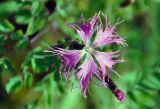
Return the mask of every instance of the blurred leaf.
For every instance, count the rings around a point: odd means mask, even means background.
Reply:
[[[44,60],[45,62],[45,57],[43,56],[44,57],[37,58],[33,57],[31,60],[32,67],[35,73],[36,72],[42,72],[47,70],[48,68],[49,67],[45,64]]]
[[[10,78],[8,83],[6,85],[6,89],[7,93],[15,92],[19,91],[22,86],[22,81],[20,76],[16,76],[11,78]]]
[[[26,36],[27,35],[31,35],[35,33],[37,31],[41,29],[42,29],[43,25],[44,27],[45,21],[43,18],[39,17],[37,18],[33,18],[31,19],[27,28]]]
[[[43,79],[41,80],[40,80],[34,88],[35,93],[36,92],[40,92],[44,90],[46,86],[45,84],[45,80]]]
[[[137,90],[134,91],[134,96],[136,97],[137,103],[140,103],[142,105],[152,107],[156,104],[155,103],[154,99],[150,99],[154,97],[154,95],[147,93],[148,94],[141,92],[143,91]],[[144,99],[145,102],[143,102]]]
[[[31,60],[32,55],[32,51],[30,51],[25,58],[25,59],[21,66],[24,70],[28,69],[31,63],[30,58]]]
[[[18,30],[14,32],[11,34],[11,39],[14,40],[19,40],[23,39],[23,32],[20,30]]]
[[[32,7],[32,15],[35,16],[39,15],[42,10],[43,6],[41,1],[34,1]]]
[[[63,1],[59,1],[58,3],[57,1],[57,10],[59,14],[63,17],[66,17],[67,15],[66,10],[62,9],[62,7],[64,4],[64,2]]]
[[[159,89],[160,90],[159,86],[160,82],[154,75],[147,75],[147,77],[143,79],[141,83],[140,84],[140,85],[145,86],[150,89],[153,89],[158,90]]]
[[[31,18],[31,12],[28,10],[19,10],[16,14],[16,22],[19,24],[28,24]]]
[[[130,98],[131,99],[135,102],[137,102],[136,98],[133,92],[129,91],[127,94]]]
[[[0,59],[0,64],[2,64],[5,69],[11,72],[15,73],[16,72],[11,62],[10,61],[7,57],[4,57]]]
[[[41,81],[39,81],[34,90],[38,92],[40,92],[44,90],[46,88],[49,90],[47,91],[53,92],[54,90],[54,92],[59,89],[57,87],[57,82],[53,79],[54,73],[50,73],[44,77]],[[51,87],[48,87],[49,86]]]
[[[26,106],[26,109],[36,109],[37,103],[38,105],[38,100],[36,101],[31,103]]]
[[[16,42],[15,48],[17,49],[21,49],[27,47],[29,43],[27,38],[24,38],[18,42],[17,44]]]
[[[30,88],[32,86],[33,82],[33,75],[32,74],[28,72],[24,72],[24,83],[25,87]]]
[[[31,61],[32,67],[35,72],[36,70],[36,62],[35,58],[32,58]]]
[[[51,108],[51,107],[53,103],[53,97],[50,92],[51,91],[45,90],[44,93],[44,97],[47,105],[47,109]]]
[[[11,13],[17,11],[19,7],[17,3],[15,1],[11,0],[6,0],[8,1],[4,0],[6,1],[4,3],[0,3],[0,19],[2,16],[2,18],[7,16]]]
[[[0,31],[5,32],[12,32],[14,30],[14,26],[7,20],[6,19],[1,22],[0,23]]]
[[[33,71],[36,73],[42,73],[48,71],[50,66],[55,62],[55,58],[51,56],[45,56],[44,52],[41,50],[43,49],[37,48],[35,49],[29,53],[28,54],[26,57],[26,58],[23,64],[22,65],[23,69],[24,67],[27,68],[32,67]],[[58,69],[57,67],[56,70]]]
[[[6,40],[7,38],[5,35],[1,34],[0,35],[0,42],[2,42]]]

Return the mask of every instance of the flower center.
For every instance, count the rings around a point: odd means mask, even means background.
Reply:
[[[86,46],[85,51],[90,54],[93,52],[93,48],[89,47],[87,47]]]

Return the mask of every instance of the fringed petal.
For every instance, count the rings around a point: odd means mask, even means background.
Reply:
[[[110,35],[112,36],[109,36],[103,39],[99,38],[100,39],[97,38],[94,43],[93,45],[95,48],[98,47],[102,46],[113,43],[116,43],[120,45],[124,46],[128,45],[124,42],[126,41],[121,37]],[[101,37],[103,37],[102,35]]]
[[[60,56],[60,58],[64,65],[63,69],[62,73],[63,72],[67,80],[68,75],[67,77],[67,72],[70,71],[70,70],[75,68],[77,64],[80,60],[82,58],[83,54],[81,50],[67,50],[60,48],[55,48],[54,51],[56,54]]]
[[[93,76],[97,77],[98,80],[102,81],[102,82],[105,87],[107,83],[109,86],[109,75],[110,71],[114,71],[115,72],[112,68],[116,63],[125,61],[118,59],[114,59],[112,58],[117,58],[117,53],[119,52],[107,52],[109,53],[97,51],[94,49],[97,47],[112,43],[116,43],[123,46],[127,45],[122,37],[120,37],[116,35],[115,28],[120,22],[118,22],[114,25],[111,27],[109,23],[109,21],[106,17],[106,27],[104,28],[100,17],[100,13],[97,14],[96,14],[91,18],[87,21],[84,21],[84,17],[82,16],[79,22],[74,23],[69,25],[74,28],[80,36],[85,46],[82,50],[66,50],[58,47],[53,49],[53,53],[54,53],[60,56],[60,58],[64,65],[62,68],[64,76],[65,76],[66,80],[68,80],[69,74],[72,75],[72,71],[71,70],[75,68],[77,64],[83,56],[85,53],[86,55],[84,62],[77,68],[78,70],[76,74],[77,78],[76,81],[80,79],[80,81],[79,85],[83,93],[83,96],[86,97],[86,93],[90,79],[91,80],[93,81]],[[113,90],[115,95],[119,100],[123,101],[125,97],[121,90],[117,90]],[[97,23],[97,32],[94,40],[91,44],[90,41],[94,31],[94,28]],[[96,62],[94,61],[93,57],[95,57],[97,61]],[[106,80],[106,76],[108,77]],[[108,75],[105,74],[108,73]]]
[[[112,43],[116,43],[124,46],[128,44],[125,43],[125,40],[123,38],[116,35],[115,34],[116,32],[114,30],[116,26],[116,25],[120,24],[118,22],[112,27],[109,25],[108,20],[106,17],[106,21],[107,23],[105,29],[103,29],[103,28],[101,20],[100,19],[100,23],[98,27],[97,28],[97,32],[93,45],[93,47],[98,47]]]
[[[99,14],[95,14],[92,18],[87,21],[84,21],[84,17],[82,15],[80,21],[76,23],[71,24],[70,26],[77,30],[77,32],[80,36],[82,39],[84,43],[85,44],[91,41],[90,40],[90,39],[93,33],[93,31],[95,24],[98,19]]]
[[[83,64],[79,67],[79,71],[77,73],[77,79],[81,79],[80,82],[80,86],[82,90],[84,98],[85,96],[86,98],[86,92],[89,82],[90,79],[92,79],[92,75],[97,72],[98,72],[98,69],[96,68],[98,68],[94,61],[92,57],[89,57],[87,56]]]
[[[123,60],[114,60],[111,58],[117,57],[116,54],[118,52],[113,52],[105,53],[107,52],[94,51],[94,56],[95,56],[97,60],[100,65],[102,72],[102,79],[104,84],[105,82],[106,68],[106,66],[109,70],[108,73],[109,75],[109,71],[112,70],[113,65],[114,65],[119,62],[123,62]]]

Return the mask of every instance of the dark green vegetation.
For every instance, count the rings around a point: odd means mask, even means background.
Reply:
[[[58,1],[50,0],[1,0],[0,3],[0,109],[158,109],[160,106],[160,42],[160,0],[56,0]],[[90,17],[100,10],[111,19],[113,25],[117,18],[124,19],[126,20],[117,27],[118,33],[125,38],[128,44],[128,47],[122,48],[123,58],[127,61],[116,65],[115,70],[121,75],[121,79],[112,72],[111,77],[121,90],[122,89],[126,94],[126,98],[125,102],[121,103],[117,100],[108,88],[99,87],[90,83],[89,88],[91,92],[92,96],[87,92],[88,97],[85,101],[79,89],[71,91],[72,82],[66,83],[63,77],[60,76],[60,70],[61,64],[59,60],[56,56],[53,56],[49,53],[47,54],[42,51],[48,48],[46,43],[53,46],[60,45],[68,49],[74,48],[74,42],[78,42],[80,45],[79,37],[72,28],[67,27],[67,23],[78,21],[82,12],[87,20]],[[108,46],[114,49],[118,49],[116,45]],[[106,47],[101,49],[107,49]]]

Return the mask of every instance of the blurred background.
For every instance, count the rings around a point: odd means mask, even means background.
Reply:
[[[0,109],[159,109],[160,107],[160,27],[160,0],[0,0]],[[46,43],[52,46],[62,46],[68,49],[72,49],[77,44],[74,42],[82,43],[79,37],[74,30],[68,27],[67,24],[79,20],[82,12],[86,20],[99,11],[101,11],[110,18],[112,25],[118,18],[126,20],[119,25],[116,30],[118,34],[125,38],[128,45],[127,47],[122,47],[123,57],[127,62],[118,64],[113,68],[121,75],[121,79],[114,74],[111,74],[111,77],[120,89],[124,91],[126,95],[126,100],[123,102],[118,101],[109,89],[104,87],[99,87],[91,83],[89,87],[91,94],[87,93],[87,99],[84,99],[78,87],[71,92],[72,82],[65,83],[64,77],[61,77],[60,72],[61,65],[60,61],[57,57],[50,54],[46,54],[42,51],[47,48]],[[112,48],[116,48],[111,46],[110,46]]]

